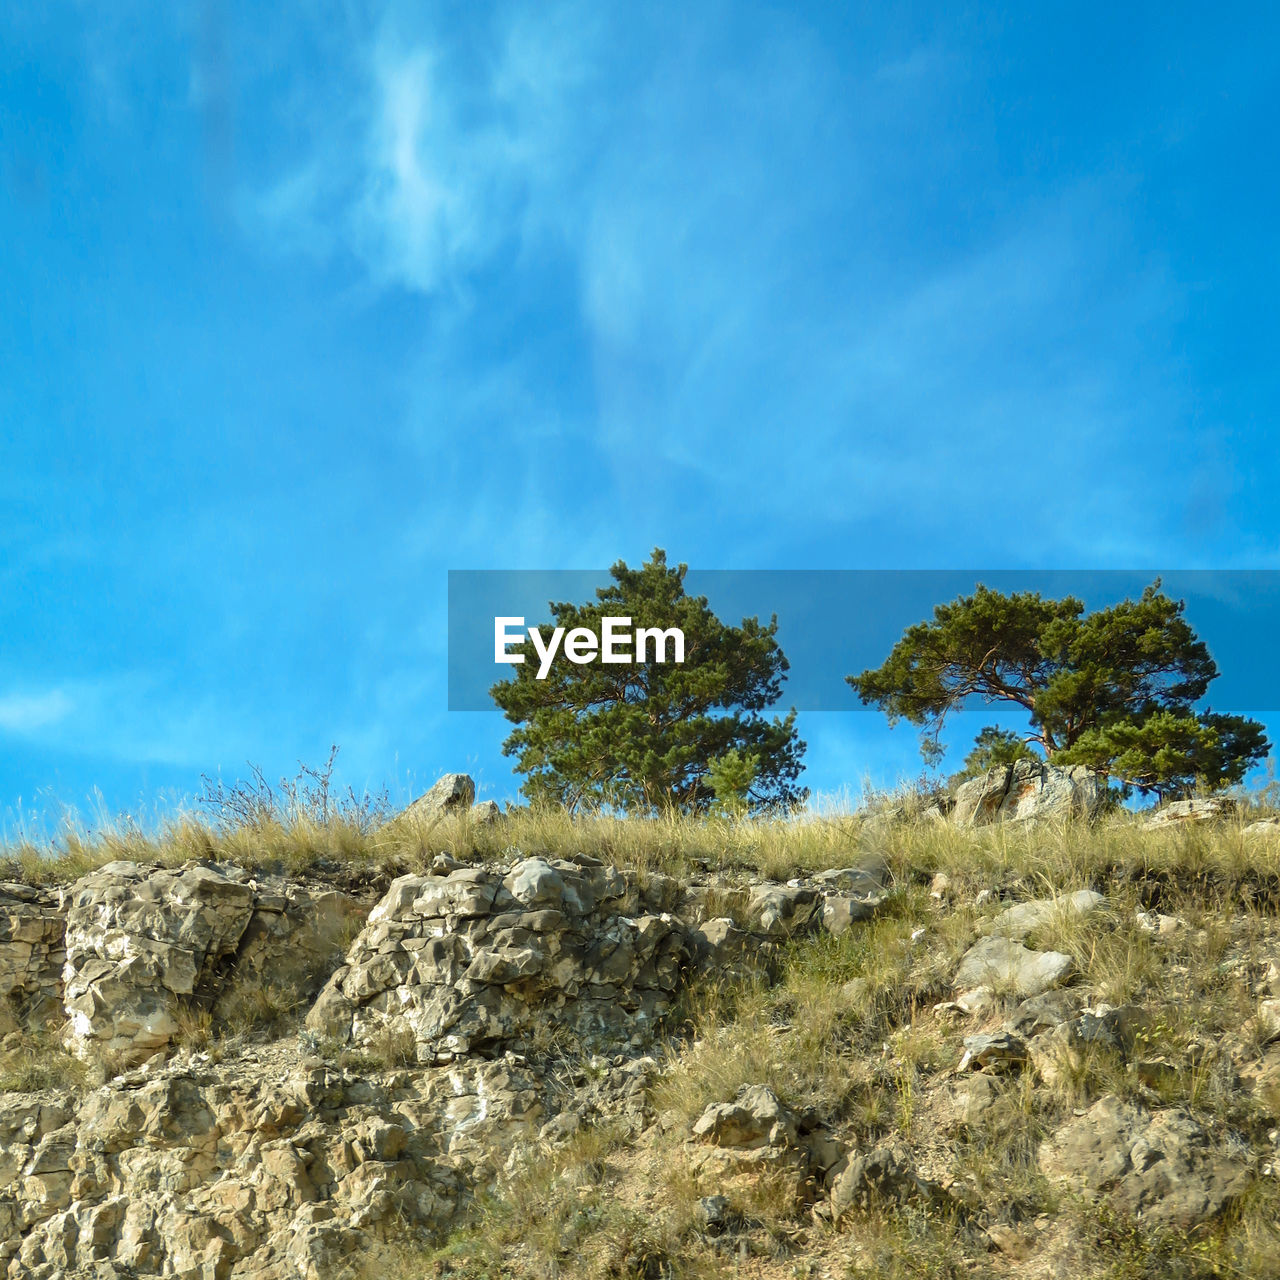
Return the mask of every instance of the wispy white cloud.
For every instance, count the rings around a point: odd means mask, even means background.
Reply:
[[[39,732],[66,720],[75,709],[75,701],[64,689],[56,688],[38,692],[23,691],[0,694],[0,732],[24,736]]]

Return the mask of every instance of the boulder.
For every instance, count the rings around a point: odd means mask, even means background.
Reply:
[[[498,822],[502,816],[502,809],[496,801],[491,799],[474,803],[470,809],[472,821],[480,825],[488,826]]]
[[[801,1178],[825,1180],[832,1169],[844,1162],[845,1148],[825,1128],[804,1121],[766,1085],[743,1086],[733,1101],[710,1104],[692,1126],[692,1139],[697,1146],[692,1161],[698,1169],[737,1172],[764,1167],[785,1170]]]
[[[997,935],[980,940],[963,956],[952,985],[958,990],[970,990],[983,987],[1009,991],[1024,998],[1037,995],[1063,982],[1075,967],[1071,956],[1057,952],[1039,952],[1028,949],[1013,939]]]
[[[884,1203],[903,1203],[918,1197],[928,1198],[934,1193],[931,1185],[917,1175],[909,1149],[902,1143],[886,1143],[860,1154],[851,1154],[833,1175],[830,1200],[832,1219],[837,1223],[853,1208],[867,1209]]]
[[[785,1148],[796,1145],[797,1128],[794,1114],[780,1102],[773,1090],[763,1084],[744,1088],[734,1101],[709,1105],[694,1124],[692,1130],[693,1137],[719,1147],[752,1150],[767,1147]]]
[[[415,800],[399,815],[400,819],[433,822],[450,813],[466,813],[475,802],[475,784],[470,776],[462,773],[448,773],[439,778],[429,790]]]
[[[1144,823],[1146,829],[1160,829],[1221,820],[1234,814],[1236,810],[1235,802],[1229,797],[1207,797],[1205,798],[1174,801],[1162,806]]]
[[[1280,836],[1280,816],[1251,822],[1243,828],[1243,833],[1245,837],[1252,839]]]
[[[1185,1229],[1217,1215],[1244,1191],[1253,1176],[1249,1164],[1220,1150],[1200,1123],[1185,1110],[1174,1108],[1154,1113],[1108,1094],[1082,1115],[1071,1120],[1040,1148],[1040,1163],[1045,1175],[1093,1194],[1105,1193],[1121,1211],[1162,1226]]]
[[[1011,765],[996,766],[983,775],[965,782],[954,793],[950,820],[958,826],[973,826],[1008,820],[1031,821],[1095,817],[1102,807],[1106,792],[1105,785],[1096,773],[1084,766],[1057,767],[1037,760],[1020,760]]]
[[[1058,919],[1091,914],[1102,906],[1105,900],[1101,894],[1089,889],[1082,889],[1060,897],[1032,900],[1009,907],[992,921],[989,927],[990,933],[1023,940],[1031,932]]]

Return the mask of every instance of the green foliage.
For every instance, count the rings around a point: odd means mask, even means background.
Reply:
[[[612,569],[613,585],[597,590],[594,604],[550,603],[555,626],[599,631],[603,617],[630,617],[632,627],[682,628],[685,638],[685,661],[575,665],[560,650],[545,680],[538,680],[531,642],[510,649],[527,657],[511,678],[494,685],[490,693],[515,728],[503,745],[526,778],[522,789],[529,800],[567,806],[608,805],[631,811],[705,811],[716,797],[708,777],[712,763],[736,751],[740,762],[753,758],[757,769],[745,796],[751,810],[784,809],[802,802],[808,791],[796,785],[804,747],[795,730],[795,713],[769,719],[761,714],[779,698],[788,664],[776,641],[776,616],[767,626],[750,617],[736,627],[721,622],[709,609],[705,597],[690,597],[684,590],[685,565],[668,568],[664,551],[657,549],[640,570],[619,561]]]
[[[739,816],[748,810],[750,791],[759,774],[760,762],[758,755],[751,753],[741,753],[736,746],[708,764],[706,783],[714,796],[713,811],[726,816]]]
[[[935,752],[947,713],[971,697],[1019,705],[1030,715],[1032,738],[1056,764],[1084,763],[1141,790],[1166,794],[1199,785],[1216,787],[1239,782],[1248,767],[1267,753],[1262,726],[1253,720],[1193,709],[1219,672],[1207,649],[1183,617],[1185,604],[1162,593],[1158,579],[1140,597],[1086,615],[1080,599],[1045,600],[1032,591],[1005,595],[979,585],[974,594],[935,608],[933,620],[910,626],[881,667],[846,677],[864,703],[880,705],[893,723],[901,718],[924,728],[926,749]]]
[[[949,779],[952,786],[981,775],[996,766],[1012,764],[1021,759],[1040,759],[1021,737],[1011,731],[988,725],[982,729],[975,739],[975,745],[965,758],[961,771]]]

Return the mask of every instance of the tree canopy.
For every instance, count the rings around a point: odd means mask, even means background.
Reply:
[[[669,568],[664,550],[655,549],[649,561],[637,570],[620,561],[611,568],[612,585],[598,589],[594,603],[551,602],[549,607],[555,626],[599,632],[604,617],[627,617],[634,627],[681,628],[685,639],[685,662],[659,662],[651,651],[644,662],[611,665],[571,662],[560,652],[542,681],[532,660],[513,667],[513,676],[492,686],[491,695],[508,720],[517,726],[502,746],[526,777],[521,790],[532,801],[568,805],[607,805],[647,813],[671,808],[699,813],[732,792],[745,810],[792,808],[809,794],[797,785],[805,744],[797,737],[794,709],[781,719],[762,714],[779,699],[788,664],[776,640],[776,616],[766,625],[751,617],[732,627],[718,620],[705,598],[684,592],[685,564]],[[530,641],[509,650],[533,658]]]
[[[1208,650],[1184,618],[1185,603],[1168,597],[1157,578],[1139,597],[1086,614],[1079,598],[1048,600],[1033,592],[1004,594],[979,585],[973,594],[936,607],[933,619],[910,626],[881,667],[846,677],[864,704],[876,704],[895,722],[902,719],[922,727],[925,755],[940,755],[940,735],[947,715],[970,699],[1017,704],[1029,714],[1030,728],[1024,739],[1056,764],[1086,764],[1126,785],[1163,795],[1203,785],[1218,787],[1240,781],[1249,766],[1266,755],[1269,745],[1259,722],[1196,708],[1219,672]]]

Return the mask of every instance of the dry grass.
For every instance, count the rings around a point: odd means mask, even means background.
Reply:
[[[847,864],[862,852],[883,853],[899,883],[924,882],[937,870],[950,874],[958,898],[988,887],[1032,897],[1051,885],[1056,893],[1118,879],[1139,885],[1148,899],[1189,887],[1209,906],[1280,902],[1280,838],[1245,838],[1242,823],[1147,831],[1137,816],[1120,813],[1096,824],[1001,824],[970,830],[928,820],[889,823],[862,812],[831,816],[741,820],[674,815],[650,818],[569,814],[563,811],[518,809],[492,826],[473,821],[468,813],[434,820],[413,816],[375,823],[365,811],[319,814],[295,807],[257,812],[243,820],[221,822],[186,812],[147,830],[127,818],[70,827],[46,845],[20,841],[0,850],[0,877],[30,883],[66,883],[113,859],[173,866],[191,860],[220,860],[296,874],[327,866],[421,868],[438,852],[469,860],[505,859],[518,851],[555,857],[585,854],[635,872],[684,876],[704,870],[736,871],[778,880]]]
[[[6,1036],[0,1048],[0,1093],[29,1093],[53,1090],[63,1094],[75,1095],[87,1085],[89,1074],[86,1064],[66,1051],[62,1046],[57,1029],[43,1028],[13,1032]]]

